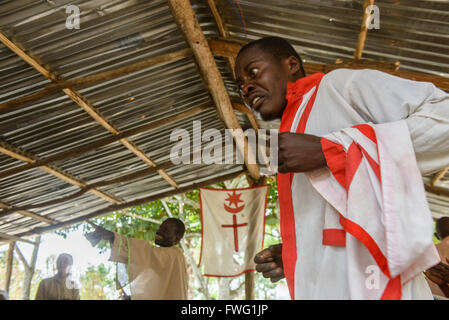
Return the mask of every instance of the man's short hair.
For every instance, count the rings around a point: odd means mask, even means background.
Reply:
[[[185,226],[183,222],[179,219],[175,218],[169,218],[164,221],[169,221],[175,225],[175,231],[176,235],[180,237],[180,239],[184,236],[185,230]]]
[[[302,59],[290,43],[286,40],[280,37],[270,36],[272,37],[265,37],[248,43],[241,48],[238,53],[237,57],[250,48],[257,47],[263,51],[271,54],[275,58],[279,61],[283,59],[289,58],[291,56],[295,57],[299,61],[300,65],[300,69],[304,76],[305,76]]]
[[[73,264],[73,259],[72,255],[66,253],[62,253],[57,257],[56,264],[59,269],[59,267],[63,259],[70,259],[72,262]]]

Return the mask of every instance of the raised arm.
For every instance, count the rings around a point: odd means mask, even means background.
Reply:
[[[96,246],[101,240],[108,240],[111,244],[111,248],[114,240],[114,233],[102,227],[98,226],[97,225],[95,231],[86,235],[87,240],[91,243],[92,246]]]

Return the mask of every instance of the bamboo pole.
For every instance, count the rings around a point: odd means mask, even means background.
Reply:
[[[211,95],[220,115],[228,129],[242,129],[234,113],[231,101],[225,88],[224,83],[206,39],[196,18],[195,13],[188,0],[167,0],[174,19],[189,46],[192,50],[203,80]],[[237,132],[237,136],[234,136],[238,150],[244,155],[245,164],[252,177],[257,180],[260,178],[260,171],[256,161],[254,152],[248,146],[248,142],[242,133]],[[249,153],[244,153],[246,149]]]

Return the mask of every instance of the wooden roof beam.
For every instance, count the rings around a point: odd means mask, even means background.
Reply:
[[[449,166],[448,166],[436,174],[432,179],[430,186],[433,187],[441,180],[449,170]]]
[[[20,241],[28,243],[33,245],[37,244],[35,242],[22,238],[14,235],[10,235],[2,232],[0,232],[0,238],[8,239],[6,240],[0,239],[0,242],[5,242]]]
[[[22,155],[19,151],[11,151],[15,149],[9,145],[2,146],[2,142],[0,142],[0,151],[22,161],[29,162],[27,164],[0,172],[0,179],[15,174],[34,168],[45,166],[53,162],[69,158],[73,158],[120,140],[147,131],[181,120],[211,109],[211,107],[205,105],[192,108],[187,110],[146,124],[123,132],[117,135],[111,136],[89,144],[50,156],[46,158],[38,159],[30,162],[30,158]]]
[[[241,176],[249,173],[244,170],[213,178],[187,186],[161,193],[156,195],[152,195],[147,197],[134,200],[130,202],[117,205],[112,205],[106,208],[98,210],[85,216],[80,217],[51,226],[39,228],[35,228],[29,231],[16,235],[20,237],[28,236],[36,234],[40,234],[58,229],[69,227],[71,225],[78,223],[116,211],[122,210],[131,207],[158,200],[170,196],[191,191],[200,187],[204,187],[208,186]]]
[[[62,172],[58,169],[56,169],[46,165],[41,165],[39,168],[56,177],[70,184],[77,186],[81,188],[86,186],[86,183],[72,177],[67,174]],[[14,147],[2,141],[2,145],[0,148],[0,152],[4,153],[10,156],[19,160],[27,162],[31,164],[38,160],[22,154]],[[109,202],[119,204],[123,202],[110,196],[103,192],[96,189],[91,189],[89,192],[98,196]],[[3,151],[7,150],[7,152]]]
[[[206,87],[209,91],[220,115],[228,129],[242,129],[233,110],[232,104],[227,92],[221,75],[217,67],[212,53],[207,41],[197,20],[193,8],[188,0],[167,0],[173,17],[189,46],[192,50],[201,75]],[[261,179],[260,170],[255,159],[255,152],[249,147],[247,139],[242,135],[240,136],[234,136],[238,150],[244,155],[245,164],[252,178],[256,180]]]
[[[17,210],[16,212],[22,215],[38,221],[40,221],[49,224],[55,224],[59,222],[59,221],[45,217],[30,211],[26,210]],[[0,202],[0,209],[11,209],[14,207],[4,202]],[[0,213],[0,217],[1,217],[5,216]]]
[[[64,88],[63,92],[82,108],[96,121],[106,129],[113,134],[117,135],[121,133],[109,123],[107,120],[102,117],[92,105],[83,99],[79,93],[70,88]],[[58,77],[45,68],[42,67],[34,58],[27,54],[11,41],[3,34],[0,38],[8,47],[48,79],[54,82],[58,83]],[[151,167],[155,167],[156,165],[145,153],[132,143],[126,139],[122,139],[121,142],[124,146]],[[160,170],[159,173],[161,177],[174,187],[179,188],[176,183],[164,170]],[[125,69],[129,72],[131,68],[129,67]],[[189,55],[189,52],[185,51],[184,54]],[[98,195],[96,191],[91,191]]]

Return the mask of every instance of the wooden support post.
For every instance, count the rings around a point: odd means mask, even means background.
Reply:
[[[9,295],[10,286],[12,274],[13,266],[14,248],[16,243],[14,241],[9,243],[8,255],[7,260],[6,272],[5,279],[5,290],[8,295]]]
[[[254,300],[255,296],[254,292],[255,280],[255,276],[254,272],[247,272],[249,273],[245,273],[245,299],[248,300]],[[249,187],[265,185],[266,183],[266,178],[264,175],[260,180],[256,181],[251,177],[247,175],[246,177],[248,181]]]
[[[189,46],[192,50],[201,75],[206,86],[211,94],[218,111],[225,124],[228,129],[238,129],[242,130],[233,110],[232,104],[227,92],[221,75],[217,67],[209,45],[196,18],[195,13],[188,0],[167,0],[174,19]],[[252,178],[256,180],[260,179],[260,171],[256,161],[254,151],[248,146],[248,142],[242,133],[237,132],[236,136],[234,136],[238,150],[243,154],[246,166]],[[247,154],[244,150],[248,150]]]

